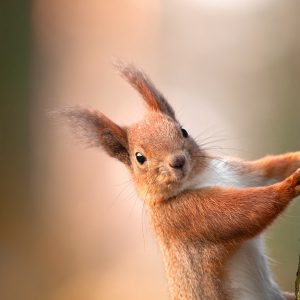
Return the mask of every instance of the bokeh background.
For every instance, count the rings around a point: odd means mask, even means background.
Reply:
[[[141,202],[136,195],[124,167],[97,150],[83,148],[76,144],[62,126],[48,117],[47,112],[64,106],[81,104],[99,109],[120,124],[127,124],[142,118],[144,107],[138,96],[113,70],[112,63],[117,57],[134,62],[145,70],[173,105],[185,127],[193,134],[210,140],[211,151],[220,154],[233,155],[252,160],[266,154],[300,150],[300,104],[300,3],[296,0],[285,1],[277,0],[151,0],[95,1],[45,0],[25,1],[11,0],[0,2],[1,32],[0,56],[1,64],[0,96],[1,100],[1,184],[2,190],[0,216],[0,298],[4,300],[63,300],[168,299],[167,287],[161,257]],[[266,244],[276,279],[283,289],[293,291],[300,247],[300,204],[295,202],[266,233]]]

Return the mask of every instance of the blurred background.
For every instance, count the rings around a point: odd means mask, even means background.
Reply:
[[[136,94],[113,70],[112,63],[116,57],[136,63],[146,71],[172,104],[185,127],[194,135],[209,138],[211,150],[218,154],[239,156],[246,159],[255,159],[267,154],[299,150],[300,104],[300,34],[299,1],[261,0],[163,0],[84,1],[56,0],[30,1],[9,0],[0,3],[1,35],[0,53],[1,67],[0,93],[1,101],[1,183],[2,191],[0,217],[0,298],[4,300],[53,300],[168,299],[167,286],[159,250],[142,204],[135,193],[125,168],[96,149],[85,149],[76,144],[62,128],[46,115],[49,110],[80,104],[99,109],[121,125],[139,120],[143,114],[143,105]],[[266,243],[275,277],[283,289],[293,291],[300,247],[300,204],[296,203],[266,232]]]

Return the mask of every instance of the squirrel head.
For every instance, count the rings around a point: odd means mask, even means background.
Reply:
[[[146,74],[132,65],[119,65],[118,68],[121,74],[142,96],[147,106],[146,114],[142,120],[130,126],[123,127],[118,125],[98,111],[80,108],[69,108],[60,112],[70,124],[76,136],[89,146],[100,147],[106,151],[109,155],[117,159],[126,165],[130,171],[138,191],[146,203],[150,205],[161,201],[165,201],[188,187],[194,177],[205,168],[206,163],[204,151],[199,147],[195,141],[177,120],[173,109],[163,96],[155,87]]]

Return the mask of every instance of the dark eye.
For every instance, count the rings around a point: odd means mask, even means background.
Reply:
[[[187,138],[189,135],[187,131],[185,130],[187,129],[181,128],[181,131],[184,138]]]
[[[144,156],[139,152],[135,153],[135,155],[137,160],[140,164],[144,164],[145,160],[146,162],[146,157]]]

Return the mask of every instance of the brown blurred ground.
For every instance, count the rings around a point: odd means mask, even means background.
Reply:
[[[47,117],[47,111],[67,105],[82,104],[97,108],[121,124],[133,122],[142,116],[143,106],[138,97],[113,71],[111,63],[116,56],[135,62],[146,70],[174,106],[182,122],[194,135],[211,136],[213,150],[223,154],[236,155],[249,159],[272,153],[299,150],[300,72],[299,1],[268,0],[237,5],[238,1],[228,1],[228,5],[216,0],[214,5],[201,0],[177,1],[98,1],[36,0],[30,5],[16,2],[3,3],[3,31],[8,42],[2,43],[1,56],[3,70],[1,96],[5,101],[2,109],[4,126],[1,134],[3,174],[1,180],[5,189],[1,201],[0,299],[86,300],[111,299],[167,299],[167,289],[161,258],[141,203],[135,194],[125,169],[99,151],[82,149],[54,122]],[[300,205],[295,203],[267,233],[267,242],[276,277],[282,288],[292,290],[300,247]]]

